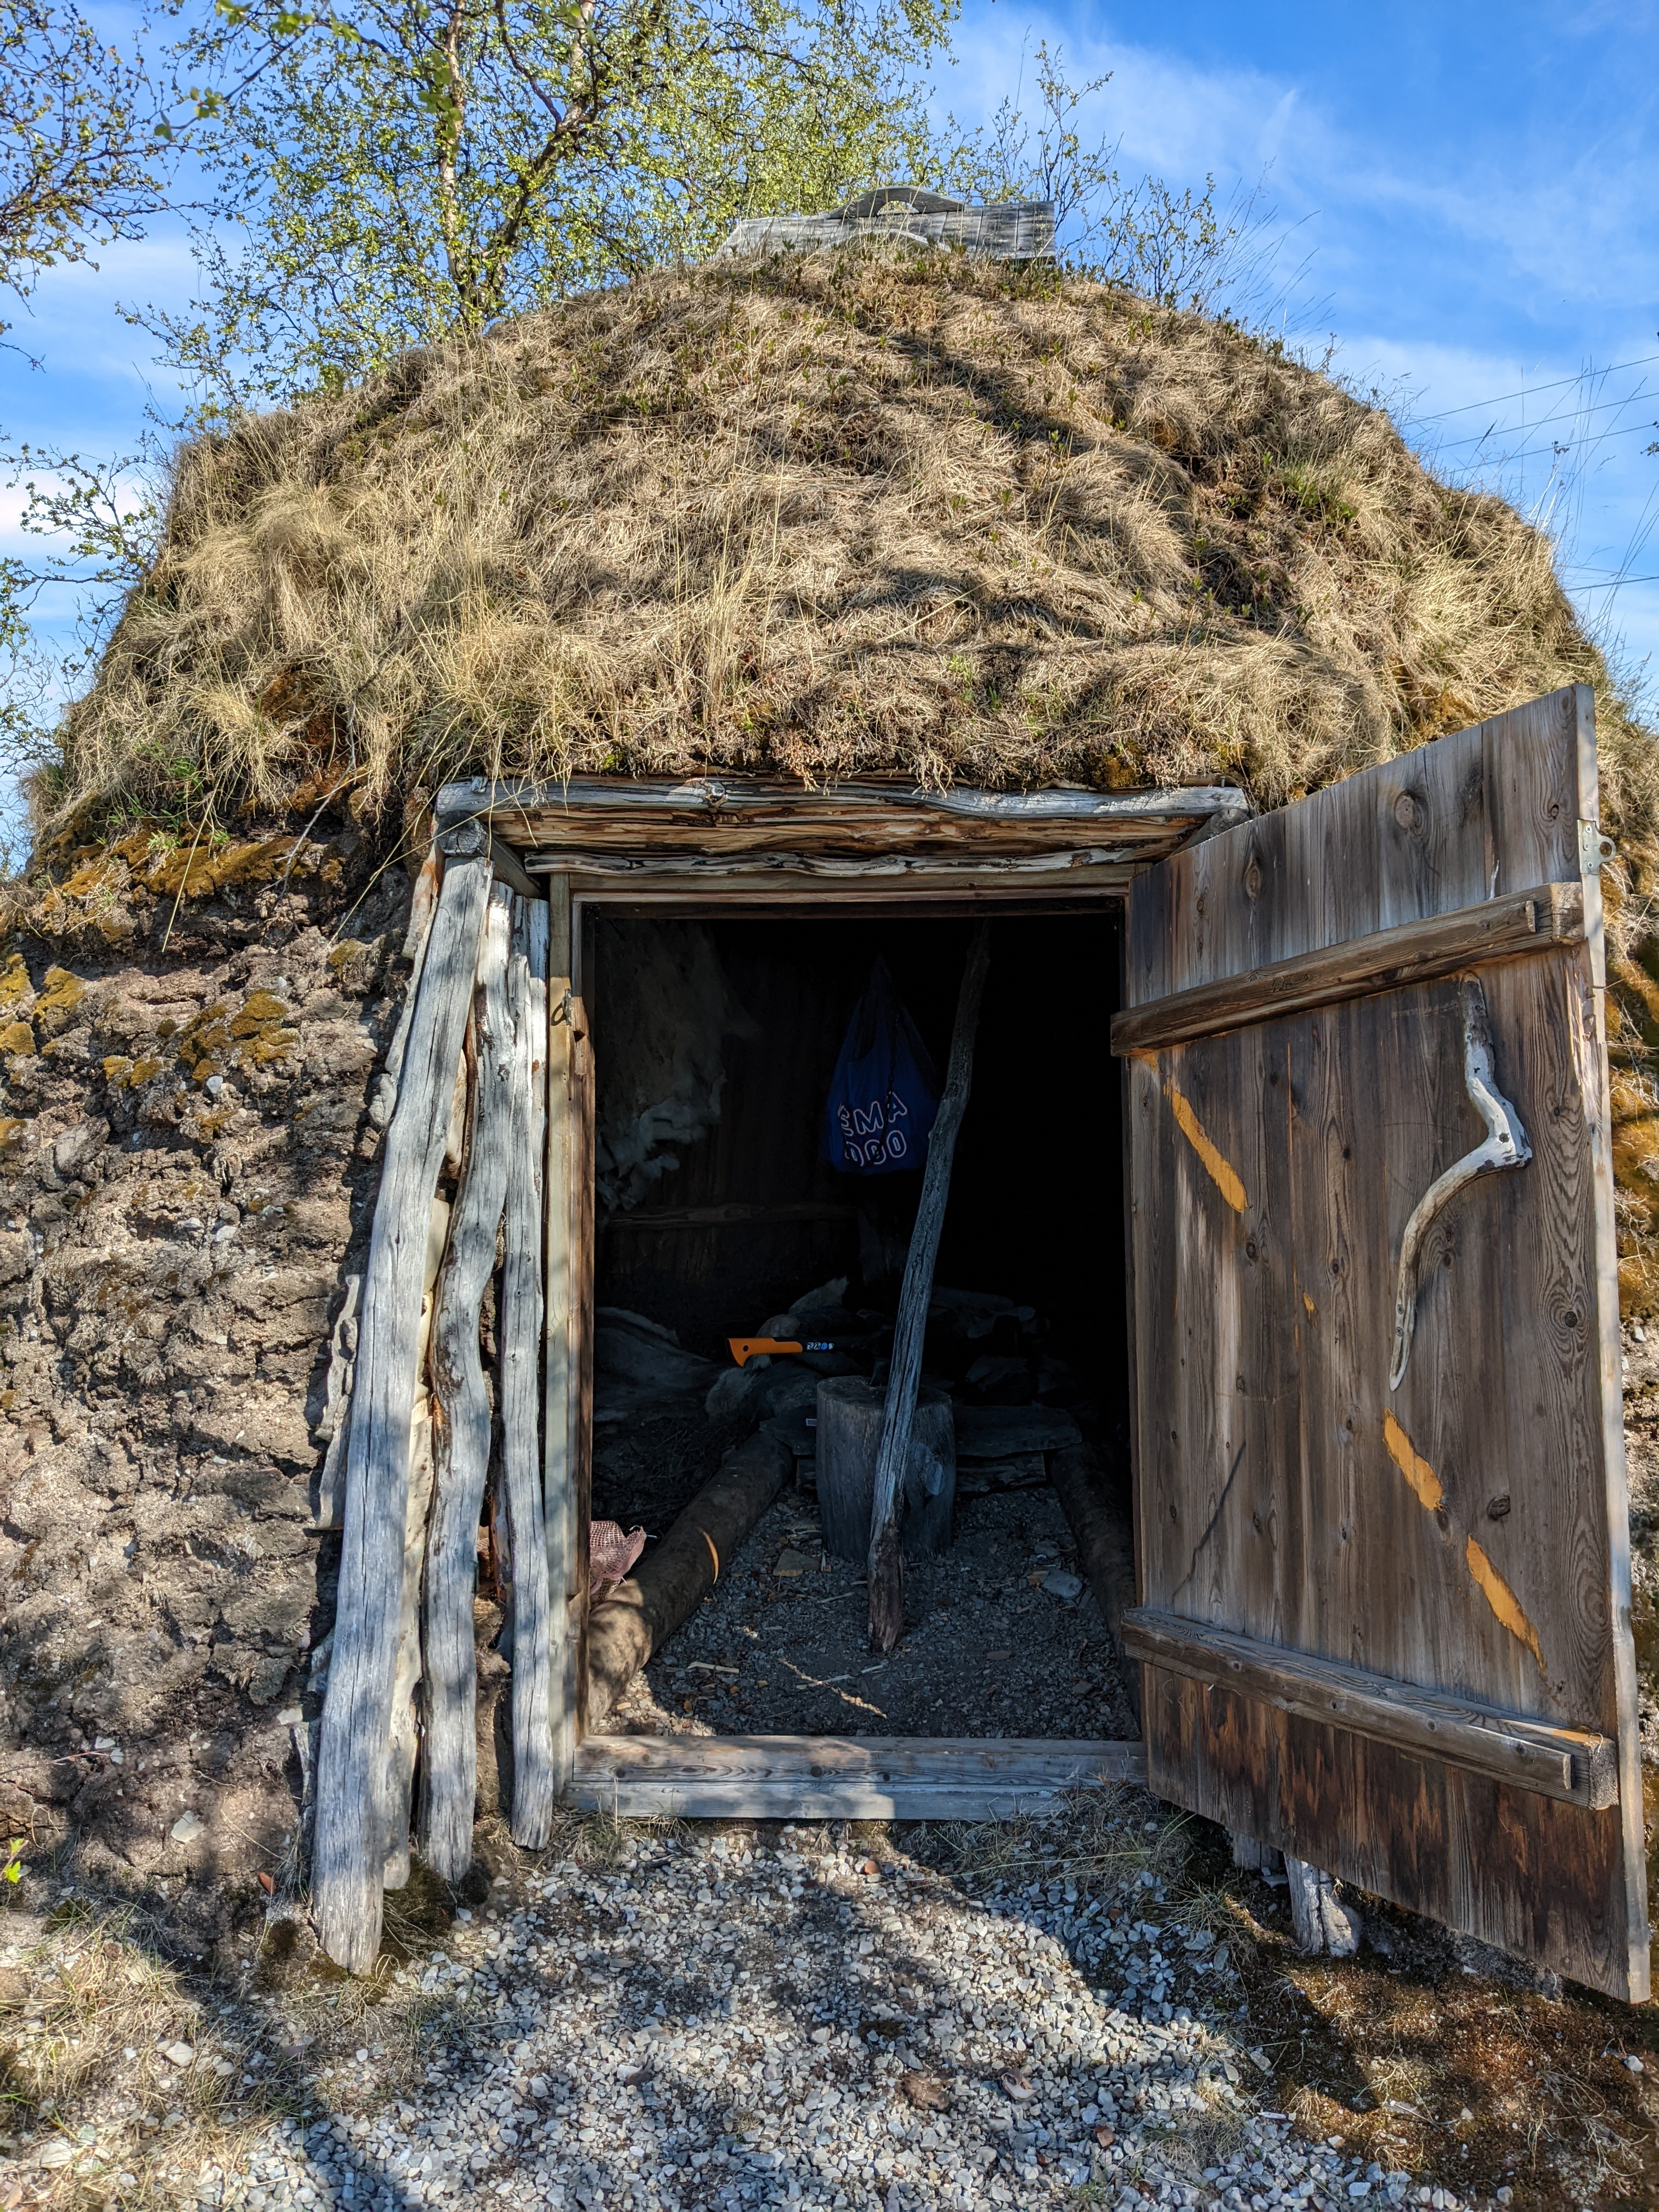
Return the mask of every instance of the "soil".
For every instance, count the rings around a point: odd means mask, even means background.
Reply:
[[[400,868],[375,872],[368,840],[349,828],[332,842],[252,841],[187,870],[193,898],[145,887],[155,867],[104,855],[95,922],[45,896],[33,919],[58,934],[14,933],[0,949],[4,1088],[0,1146],[0,1819],[39,1868],[51,1863],[108,1893],[144,1897],[194,1942],[210,1942],[264,1900],[255,1875],[279,1869],[293,1839],[301,1776],[294,1730],[319,1711],[308,1658],[331,1622],[338,1539],[313,1525],[329,1339],[347,1273],[363,1266],[377,1180],[380,1133],[365,1109],[410,971],[401,955],[411,885]]]
[[[753,1733],[1124,1739],[1137,1735],[1103,1625],[1088,1593],[1059,1595],[1041,1587],[1047,1577],[1077,1579],[1073,1539],[1057,1500],[1048,1489],[975,1498],[957,1505],[953,1545],[945,1554],[906,1566],[907,1632],[893,1655],[882,1661],[868,1645],[866,1589],[861,1569],[822,1552],[814,1507],[804,1492],[786,1493],[766,1514],[709,1596],[630,1687],[610,1725],[629,1733]]]
[[[596,1409],[592,1480],[592,1513],[594,1519],[615,1519],[625,1527],[643,1526],[652,1540],[661,1537],[695,1495],[714,1474],[726,1450],[753,1425],[744,1419],[724,1421],[709,1418],[696,1398],[670,1398],[612,1423],[605,1420],[606,1406],[602,1396]]]

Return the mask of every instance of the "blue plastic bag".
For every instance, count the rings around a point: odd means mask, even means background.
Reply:
[[[926,1147],[938,1109],[938,1079],[922,1039],[894,989],[884,961],[878,957],[849,1024],[836,1067],[824,1115],[822,1156],[830,1165],[844,1173],[871,1176],[919,1170],[925,1164]]]

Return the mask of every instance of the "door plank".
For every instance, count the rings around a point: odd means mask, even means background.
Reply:
[[[1612,1739],[1592,1731],[1554,1728],[1265,1642],[1193,1623],[1176,1614],[1139,1608],[1126,1616],[1123,1641],[1133,1656],[1194,1680],[1229,1686],[1302,1717],[1331,1723],[1383,1742],[1447,1760],[1521,1788],[1600,1811],[1618,1802],[1617,1747]]]
[[[1304,1717],[1237,1692],[1148,1666],[1144,1677],[1148,1719],[1148,1786],[1153,1795],[1202,1809],[1207,1816],[1389,1900],[1439,1920],[1511,1954],[1554,1964],[1586,1984],[1640,2002],[1647,1996],[1645,1944],[1638,1956],[1630,1942],[1620,1805],[1597,1812],[1505,1784],[1445,1761]]]
[[[1618,1995],[1644,1994],[1648,1968],[1602,1010],[1605,975],[1598,884],[1579,875],[1579,820],[1595,821],[1592,701],[1583,690],[1559,695],[1336,786],[1265,823],[1227,832],[1150,872],[1130,902],[1127,1035],[1152,1039],[1179,992],[1205,992],[1217,1027],[1134,1053],[1128,1069],[1140,1597],[1152,1612],[1285,1650],[1288,1666],[1335,1666],[1537,1729],[1615,1747],[1592,1804],[1547,1798],[1421,1746],[1386,1745],[1260,1694],[1149,1667],[1146,1723],[1155,1784],[1192,1808]],[[1424,1258],[1413,1353],[1399,1389],[1389,1388],[1396,1267],[1405,1224],[1425,1189],[1484,1133],[1465,1079],[1459,960],[1388,975],[1387,943],[1453,942],[1483,905],[1509,929],[1528,889],[1551,924],[1478,967],[1492,1021],[1496,1078],[1532,1143],[1525,1168],[1470,1184],[1434,1224]],[[1305,998],[1226,1028],[1267,951],[1313,969]],[[1359,965],[1385,985],[1357,996],[1327,987]],[[1212,1161],[1225,1160],[1246,1203],[1229,1203]]]
[[[1310,1011],[1317,1006],[1456,973],[1478,963],[1582,939],[1584,933],[1582,886],[1545,883],[1530,890],[1334,945],[1319,953],[1295,955],[1115,1015],[1111,1031],[1114,1054],[1154,1049],[1244,1026],[1269,1014]]]

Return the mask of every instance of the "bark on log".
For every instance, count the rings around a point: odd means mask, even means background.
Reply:
[[[825,1547],[834,1557],[862,1563],[869,1550],[876,1462],[884,1423],[884,1397],[861,1376],[829,1377],[818,1384],[815,1440],[817,1504]],[[943,1553],[950,1545],[955,1486],[954,1419],[949,1394],[931,1389],[919,1393],[901,1502],[900,1547],[907,1556]]]
[[[445,1144],[454,1076],[467,1021],[478,940],[490,879],[487,859],[449,864],[432,926],[385,1158],[365,1281],[346,1474],[346,1493],[333,1650],[319,1748],[318,1808],[313,1875],[313,1915],[322,1948],[336,1963],[353,1972],[367,1971],[377,1954],[381,1929],[385,1778],[400,1607],[411,1430],[428,1223]]]
[[[587,1724],[590,1733],[601,1733],[616,1702],[638,1670],[696,1608],[778,1494],[793,1464],[787,1446],[775,1437],[759,1434],[739,1445],[677,1519],[662,1541],[642,1561],[637,1573],[592,1609],[587,1629]]]
[[[901,1489],[908,1466],[911,1426],[920,1377],[934,1267],[945,1217],[954,1147],[971,1087],[974,1042],[989,954],[989,924],[981,922],[970,939],[956,1012],[947,1077],[929,1140],[921,1196],[908,1251],[896,1322],[882,1439],[877,1462],[868,1559],[869,1629],[872,1645],[885,1653],[896,1647],[903,1629],[903,1580],[897,1528]]]
[[[435,1498],[426,1570],[426,1725],[420,1829],[421,1856],[442,1879],[458,1882],[470,1868],[474,1825],[477,1674],[473,1615],[479,1518],[490,1449],[491,1412],[480,1356],[479,1324],[482,1296],[494,1271],[509,1170],[514,1039],[506,984],[510,936],[509,893],[499,885],[490,896],[478,957],[473,1018],[476,1073],[465,1174],[453,1213],[448,1255],[439,1285],[431,1366],[441,1415],[435,1440]]]
[[[1139,1663],[1126,1655],[1122,1638],[1123,1615],[1136,1604],[1134,1537],[1127,1503],[1111,1486],[1109,1470],[1091,1446],[1079,1445],[1050,1455],[1050,1479],[1078,1548],[1079,1565],[1109,1633],[1116,1656],[1127,1701],[1138,1723],[1141,1717]]]
[[[513,1105],[501,1311],[499,1322],[503,1476],[512,1563],[514,1793],[511,1832],[520,1846],[539,1850],[550,1834],[556,1796],[550,1712],[550,1661],[549,1585],[540,1449],[543,1231],[543,1148],[545,1131],[547,903],[514,896],[507,994],[514,1027]]]

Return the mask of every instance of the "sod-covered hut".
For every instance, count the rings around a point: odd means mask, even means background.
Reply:
[[[1607,914],[1620,1279],[1628,1318],[1651,1310],[1659,989],[1644,961],[1657,778],[1652,738],[1633,721],[1557,581],[1548,541],[1501,500],[1439,482],[1379,409],[1278,347],[1040,267],[1021,270],[908,243],[659,273],[503,327],[474,347],[413,353],[362,389],[319,397],[185,449],[161,549],[36,790],[32,868],[11,890],[4,972],[3,1574],[5,1786],[37,1837],[75,1837],[80,1865],[108,1883],[164,1887],[204,1936],[235,1947],[259,1872],[291,1893],[301,1879],[321,1713],[350,1677],[378,1779],[349,1835],[319,1815],[378,1923],[380,1883],[409,1866],[411,1790],[417,1840],[458,1881],[471,1841],[425,1826],[436,1714],[421,1577],[454,1405],[475,1386],[444,1352],[441,1272],[467,1215],[481,1068],[523,1046],[552,1130],[542,1151],[532,1116],[514,1141],[588,1193],[582,1220],[552,1210],[514,1291],[510,1176],[472,1308],[471,1358],[506,1359],[515,1299],[534,1277],[538,1365],[485,1393],[483,1517],[451,1532],[452,1596],[465,1584],[465,1743],[449,1733],[460,1788],[497,1810],[493,1708],[510,1663],[500,1762],[521,1783],[535,1746],[568,1737],[549,1787],[568,1785],[593,1652],[621,1654],[601,1701],[620,1700],[653,1639],[588,1589],[596,1358],[618,1390],[611,1411],[672,1424],[698,1481],[794,1406],[751,1404],[708,1365],[721,1338],[814,1310],[792,1292],[832,1285],[826,1334],[878,1339],[910,1220],[895,1207],[853,1200],[807,1141],[768,1149],[776,1126],[804,1127],[887,924],[933,931],[893,957],[940,1058],[970,908],[1006,906],[1022,970],[987,1023],[1101,1038],[1097,1061],[1054,1062],[1074,1121],[1090,1100],[1117,1096],[1106,1039],[1125,941],[1114,933],[1129,886],[1160,857],[1565,692],[1579,744],[1594,720],[1601,812],[1617,853],[1571,843]],[[1121,1547],[1089,1549],[1090,1489],[1129,1499],[1130,1412],[1096,1433],[1041,1380],[1079,1364],[1056,1316],[1117,1334],[1122,1378],[1124,1192],[1095,1161],[1067,1252],[946,1234],[942,1267],[1003,1269],[957,1308],[959,1443],[1021,1363],[1073,1427],[981,1465],[1054,1484],[1127,1665],[1158,1666]],[[403,1265],[410,1358],[419,1362],[388,1417],[439,1463],[352,1533],[353,1418],[365,1334],[379,1326],[372,1242],[388,1158],[404,1157],[422,1249]],[[508,1493],[526,1482],[574,1565],[574,1627],[556,1589],[532,1637]],[[561,1138],[561,1097],[580,1095],[580,898],[593,904],[593,972],[618,978],[596,1104]],[[1574,1782],[1571,1753],[1520,1734],[1589,1819],[1628,1814],[1631,1735]],[[393,1509],[410,1564],[389,1613],[354,1596],[336,1617],[342,1544],[388,1556]],[[431,949],[455,864],[483,869],[468,944]],[[460,961],[459,1030],[409,988],[441,956]],[[995,1213],[995,1151],[965,1136],[963,1188]],[[477,945],[497,930],[499,1006],[468,1003]],[[1586,943],[1583,899],[1510,919]],[[398,1110],[428,1084],[425,1136],[398,1156]],[[517,1470],[505,1404],[528,1406],[538,1450]],[[1539,1943],[1587,1972],[1572,1911]],[[1607,1986],[1633,1986],[1634,1893]],[[1022,1219],[1054,1218],[1062,1188],[1023,1189]],[[546,1331],[576,1326],[586,1347],[567,1372]],[[828,885],[859,885],[857,922],[830,914]],[[554,1711],[520,1696],[532,1649]],[[1542,1727],[1520,1661],[1509,1704]],[[688,1392],[717,1425],[685,1443]]]

